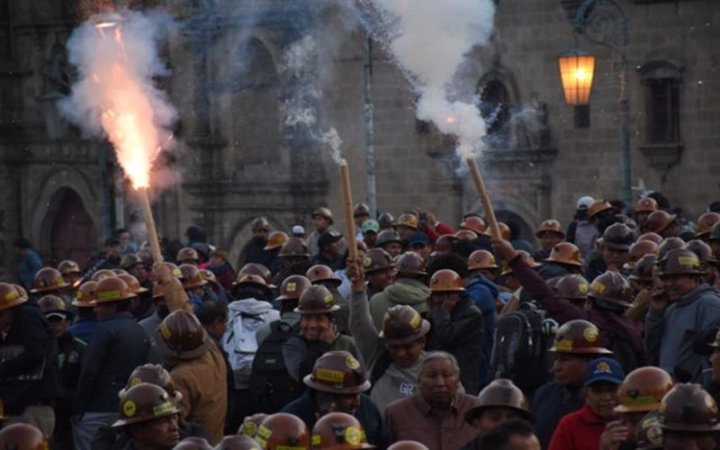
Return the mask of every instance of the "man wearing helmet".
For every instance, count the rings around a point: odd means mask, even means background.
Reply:
[[[480,441],[483,436],[504,423],[514,419],[521,419],[531,423],[535,422],[534,416],[529,412],[527,399],[522,391],[510,379],[495,379],[478,394],[475,406],[465,414],[465,420],[478,431],[478,437],[465,446],[462,450],[481,450]]]
[[[599,276],[588,286],[589,292],[590,309],[572,304],[572,302],[555,294],[545,281],[523,260],[506,240],[493,240],[493,245],[498,256],[509,262],[511,267],[531,297],[546,309],[549,316],[561,323],[576,319],[587,320],[597,325],[606,339],[609,347],[619,352],[617,356],[626,371],[632,370],[644,362],[644,350],[642,340],[642,327],[624,315],[625,311],[630,307],[633,299],[629,284],[619,273],[608,271]]]
[[[718,416],[718,408],[716,403],[709,394],[696,384],[678,384],[669,392],[665,395],[659,409],[659,420],[662,431],[663,450],[685,450],[689,449],[706,450],[716,450],[719,441],[720,423]]]
[[[426,315],[431,324],[431,329],[428,335],[428,349],[446,351],[456,357],[461,369],[459,375],[466,392],[473,395],[478,393],[484,380],[480,379],[483,368],[489,362],[483,357],[484,329],[484,322],[482,313],[472,302],[467,295],[462,278],[455,271],[448,269],[441,269],[434,273],[430,280],[430,289],[431,293],[428,299],[428,311]]]
[[[350,328],[363,358],[371,374],[372,388],[371,397],[381,411],[385,412],[385,406],[395,400],[412,395],[416,392],[417,379],[420,367],[420,363],[427,341],[426,337],[431,324],[409,305],[395,305],[387,309],[384,316],[380,333],[372,321],[363,283],[362,265],[357,261],[348,260],[349,275],[353,282],[353,294],[351,300]]]
[[[300,297],[299,304],[294,311],[300,314],[300,334],[289,339],[283,346],[284,361],[290,375],[298,382],[310,373],[317,359],[327,352],[333,350],[347,350],[359,359],[358,352],[352,337],[339,333],[333,314],[341,308],[335,304],[333,295],[324,286],[314,285],[305,290]]]
[[[409,305],[419,313],[424,313],[427,309],[427,299],[430,293],[426,283],[427,274],[425,270],[425,261],[421,256],[413,251],[408,251],[400,256],[395,265],[397,273],[395,282],[387,287],[381,292],[371,296],[369,306],[375,329],[382,329],[384,317],[387,310],[396,305]],[[363,270],[362,266],[357,269]]]
[[[367,379],[365,371],[361,364],[353,355],[346,351],[331,351],[326,353],[316,361],[311,372],[303,378],[303,382],[307,387],[305,393],[296,400],[283,407],[282,412],[293,414],[302,419],[309,428],[313,427],[319,418],[329,413],[336,412],[342,412],[355,416],[361,423],[367,434],[368,441],[383,448],[387,445],[388,440],[385,428],[379,411],[372,401],[364,392],[370,389],[370,383]]]
[[[646,326],[645,345],[651,357],[658,358],[660,367],[672,374],[680,381],[700,381],[702,369],[708,365],[704,357],[693,352],[693,340],[711,325],[720,314],[720,299],[713,287],[703,284],[703,272],[700,261],[696,254],[686,249],[676,249],[668,251],[659,263],[659,274],[669,301],[659,297],[652,297],[650,304],[650,309],[646,317]]]
[[[270,264],[273,254],[269,251],[265,250],[267,239],[271,229],[269,221],[264,217],[258,217],[251,222],[251,227],[252,237],[244,246],[241,254],[238,268],[248,263],[258,263],[267,266]]]
[[[180,412],[176,405],[162,388],[153,384],[142,383],[120,393],[119,418],[112,426],[116,428],[122,427],[132,440],[122,450],[139,450],[143,449],[164,450],[170,450],[178,443],[180,436],[178,422]]]
[[[55,428],[55,416],[52,408],[48,404],[56,399],[63,390],[59,382],[58,349],[54,334],[40,311],[36,302],[29,299],[24,289],[19,286],[0,282],[0,330],[4,336],[0,350],[0,392],[0,397],[5,408],[5,421],[29,423],[39,428],[47,436],[52,436]]]
[[[531,403],[531,410],[537,421],[538,437],[544,448],[548,446],[553,432],[562,417],[581,408],[585,402],[583,386],[587,367],[589,362],[600,355],[606,355],[612,353],[602,346],[602,338],[597,327],[586,320],[572,320],[562,325],[557,331],[554,340],[554,345],[549,351],[554,353],[555,357],[552,368],[554,380],[540,387],[536,392]]]
[[[618,391],[624,377],[623,369],[617,361],[612,358],[601,357],[589,362],[587,366],[584,385],[586,405],[579,410],[564,416],[560,421],[553,435],[548,450],[590,449],[594,450],[599,448],[602,435],[606,428],[616,417],[615,408],[618,403]]]
[[[95,293],[95,310],[99,320],[96,326],[90,343],[86,349],[78,384],[83,388],[76,391],[73,409],[76,423],[76,450],[88,449],[97,429],[103,425],[110,425],[117,417],[117,392],[134,368],[147,362],[150,349],[150,343],[146,332],[137,323],[129,312],[130,300],[136,296],[122,279],[117,277],[109,277],[97,282]]]

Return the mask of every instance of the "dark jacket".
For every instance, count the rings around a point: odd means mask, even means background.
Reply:
[[[359,406],[354,415],[364,428],[366,436],[368,442],[375,445],[380,449],[386,448],[389,444],[389,436],[379,411],[368,395],[360,394],[360,399]],[[309,387],[304,394],[284,407],[281,412],[293,414],[303,420],[311,431],[318,418],[318,412]]]
[[[496,315],[496,311],[495,300],[499,293],[497,286],[481,274],[479,274],[470,279],[466,286],[467,291],[470,298],[478,309],[482,312],[484,320],[484,331],[483,356],[484,360],[489,362],[494,342],[494,334]],[[481,373],[481,381],[483,384],[487,381],[488,373],[488,364],[484,364]]]
[[[34,301],[28,301],[14,308],[14,318],[2,346],[16,346],[22,348],[22,352],[13,358],[0,362],[0,397],[4,404],[6,414],[20,414],[28,406],[55,400],[62,395],[63,391],[60,379],[58,363],[58,347],[57,340],[44,317]],[[29,381],[16,381],[19,376],[36,372],[44,364],[42,375],[39,380]]]
[[[131,372],[138,366],[147,363],[150,346],[150,342],[147,334],[140,325],[136,323],[129,312],[124,312],[98,322],[90,343],[86,349],[82,362],[82,369],[78,384],[83,389],[78,389],[75,396],[74,409],[75,413],[94,412],[116,412],[118,403],[118,391],[125,386]]]
[[[247,242],[242,251],[238,267],[242,267],[248,263],[258,263],[268,267],[270,264],[274,256],[272,251],[264,250],[267,242],[266,239],[259,237],[253,237]]]
[[[460,378],[466,393],[474,395],[478,393],[481,387],[480,374],[488,361],[483,359],[484,331],[484,320],[482,312],[464,295],[458,302],[450,313],[440,307],[436,307],[427,315],[431,323],[431,328],[428,334],[428,350],[440,350],[448,352],[455,356],[460,367]]]
[[[91,444],[91,450],[123,450],[136,448],[129,435],[125,432],[124,428],[113,428],[109,426],[101,426],[96,432]],[[179,419],[178,425],[180,440],[190,437],[196,437],[208,440],[210,439],[206,431],[199,424]]]
[[[537,435],[543,449],[547,449],[552,436],[561,418],[570,413],[579,410],[585,403],[585,396],[582,387],[570,388],[552,381],[540,387],[536,392],[530,405],[530,410],[536,420],[535,427]]]
[[[620,362],[627,373],[644,364],[646,357],[642,337],[643,327],[630,319],[621,314],[601,309],[595,308],[588,310],[573,305],[570,301],[557,297],[553,291],[542,278],[519,257],[515,257],[510,263],[511,268],[521,282],[525,291],[546,310],[548,315],[561,324],[571,320],[580,319],[592,322],[599,328],[607,346],[618,354],[614,355]]]

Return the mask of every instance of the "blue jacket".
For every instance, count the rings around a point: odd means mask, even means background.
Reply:
[[[74,412],[78,413],[91,412],[116,412],[118,403],[118,391],[124,388],[131,373],[136,367],[147,362],[150,348],[149,338],[144,330],[133,318],[129,312],[123,312],[98,322],[96,326],[90,342],[83,356],[81,372],[78,383],[79,389],[75,392]]]
[[[365,431],[368,442],[375,445],[380,449],[385,449],[389,444],[389,435],[386,429],[379,410],[367,394],[360,394],[360,401],[359,406],[354,415],[362,425]],[[310,430],[313,428],[317,420],[317,408],[310,392],[310,387],[300,397],[284,407],[281,412],[289,413],[298,417],[304,421]]]
[[[27,288],[32,287],[35,274],[44,266],[39,255],[33,249],[27,249],[26,253],[22,258],[19,265],[19,276],[21,285]]]
[[[95,317],[91,317],[78,320],[74,325],[69,328],[68,332],[75,337],[89,344],[93,333],[96,326],[98,322]]]
[[[484,333],[483,352],[484,360],[486,364],[482,365],[480,374],[481,386],[484,386],[488,381],[489,364],[494,341],[494,332],[496,311],[495,300],[499,294],[499,290],[496,285],[481,274],[479,274],[468,281],[466,288],[469,297],[475,305],[483,313],[485,334]]]

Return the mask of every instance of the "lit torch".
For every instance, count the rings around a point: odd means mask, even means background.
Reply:
[[[150,174],[153,162],[161,150],[161,135],[154,123],[154,111],[143,84],[142,75],[133,70],[125,48],[122,27],[123,18],[118,13],[108,13],[95,16],[93,22],[102,39],[113,39],[112,63],[95,66],[91,78],[96,84],[105,106],[100,118],[102,126],[116,150],[118,160],[137,193],[145,221],[153,257],[156,263],[163,260],[156,229],[147,192],[150,186]]]

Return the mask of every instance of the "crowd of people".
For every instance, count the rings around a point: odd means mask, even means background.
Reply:
[[[47,267],[25,238],[14,242],[21,259],[18,283],[0,282],[0,449],[114,450],[251,449],[537,450],[714,449],[720,447],[720,279],[720,215],[712,204],[694,223],[681,221],[660,196],[645,196],[625,211],[617,203],[582,196],[570,224],[548,218],[536,230],[537,245],[520,238],[517,224],[497,224],[498,235],[480,215],[467,214],[456,229],[423,209],[372,217],[366,204],[355,205],[356,250],[351,252],[328,207],[313,211],[311,234],[298,224],[290,230],[274,230],[267,218],[257,217],[236,269],[225,250],[213,246],[199,227],[189,227],[185,247],[163,240],[163,262],[154,262],[147,246],[136,244],[126,229],[107,239],[100,254],[81,265],[69,259]]]

